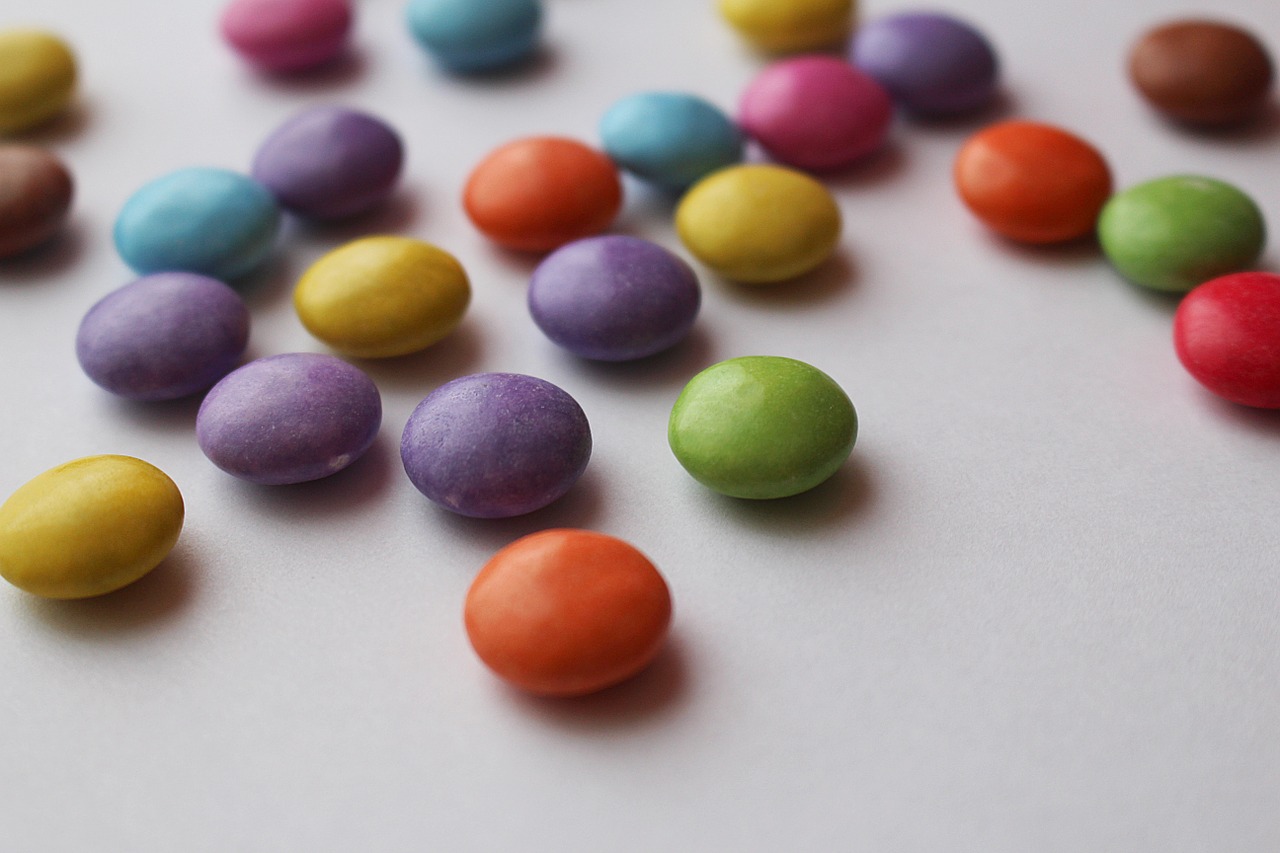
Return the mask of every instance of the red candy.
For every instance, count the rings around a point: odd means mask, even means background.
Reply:
[[[1181,302],[1174,318],[1174,341],[1178,358],[1195,379],[1216,395],[1243,405],[1262,408],[1280,408],[1280,275],[1261,272],[1241,272],[1213,279],[1193,289]]]

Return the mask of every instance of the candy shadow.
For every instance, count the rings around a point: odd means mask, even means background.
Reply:
[[[83,224],[72,219],[48,240],[18,255],[0,260],[0,286],[17,285],[35,283],[61,275],[80,262],[85,253],[88,243]]]
[[[253,85],[291,93],[306,93],[348,87],[358,82],[366,75],[369,63],[364,51],[355,46],[349,46],[343,53],[320,66],[289,72],[273,72],[246,66],[246,73],[253,80]]]
[[[580,358],[565,352],[564,359],[569,369],[576,375],[595,381],[617,384],[630,390],[681,386],[695,374],[717,360],[711,338],[706,329],[700,324],[695,326],[683,341],[664,351],[642,359],[622,362],[598,361]]]
[[[429,60],[426,65],[427,69],[434,77],[455,83],[480,88],[501,86],[506,87],[516,83],[539,83],[553,75],[563,63],[558,48],[552,44],[542,43],[530,55],[516,62],[496,68],[467,72],[451,70]]]
[[[986,228],[979,228],[982,238],[999,252],[1038,265],[1072,269],[1088,266],[1106,265],[1106,260],[1095,233],[1091,231],[1079,237],[1064,241],[1040,244],[1027,243],[1011,239]]]
[[[304,483],[272,486],[257,484],[227,476],[241,503],[276,518],[304,524],[329,523],[332,517],[349,513],[353,509],[369,504],[388,492],[394,470],[399,467],[398,453],[393,454],[389,446],[393,440],[381,431],[373,444],[360,459],[333,475]]]
[[[1217,415],[1223,422],[1246,431],[1280,440],[1280,410],[1249,407],[1229,401],[1217,396],[1195,383],[1195,391],[1201,395],[1205,405]]]
[[[1122,287],[1138,302],[1149,308],[1172,318],[1186,293],[1156,290],[1133,282],[1121,275],[1118,271],[1112,270],[1113,276],[1118,281],[1118,286]]]
[[[867,511],[875,497],[874,479],[865,457],[860,457],[856,454],[830,478],[809,491],[789,497],[764,500],[733,498],[707,490],[710,498],[717,502],[722,512],[737,522],[776,535],[819,534],[826,530],[846,525],[851,519]]]
[[[242,298],[252,313],[283,298],[289,298],[298,274],[295,261],[288,252],[283,235],[271,255],[259,266],[247,274],[227,282]]]
[[[1259,143],[1268,143],[1280,136],[1280,105],[1273,100],[1265,104],[1257,114],[1241,122],[1222,125],[1201,125],[1180,121],[1164,115],[1157,116],[1161,125],[1182,137],[1191,140],[1202,141],[1207,145],[1215,147],[1236,145],[1242,147]]]
[[[104,390],[102,394],[108,397],[111,416],[127,423],[133,428],[161,434],[184,433],[194,434],[196,417],[208,389],[175,400],[159,401],[137,401],[118,396]]]
[[[449,336],[421,351],[403,356],[386,359],[363,359],[356,362],[384,392],[403,393],[414,393],[421,397],[448,381],[475,372],[484,352],[483,339],[476,322],[468,319],[463,321]]]
[[[853,190],[885,184],[897,180],[907,167],[909,158],[905,147],[901,140],[891,137],[879,149],[849,165],[833,169],[809,170],[813,177],[827,185],[832,190]]]
[[[421,188],[402,184],[391,196],[371,210],[345,218],[327,221],[307,220],[297,216],[298,226],[296,235],[301,242],[315,242],[331,246],[335,246],[368,236],[403,233],[422,220],[425,207],[422,201]]]
[[[747,284],[720,278],[724,293],[737,302],[767,307],[771,310],[776,310],[780,307],[806,307],[829,302],[841,293],[856,286],[859,277],[856,265],[846,248],[841,246],[824,262],[814,270],[793,278],[770,284]]]
[[[996,91],[991,100],[975,111],[968,111],[952,115],[923,115],[902,110],[901,115],[910,128],[911,133],[936,133],[940,135],[959,133],[967,136],[988,125],[1009,119],[1017,110],[1017,100],[1008,90],[1002,88]]]

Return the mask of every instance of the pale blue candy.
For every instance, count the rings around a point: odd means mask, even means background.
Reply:
[[[406,8],[406,20],[411,34],[426,51],[448,71],[460,73],[480,72],[511,65],[529,56],[537,47],[543,13],[541,0],[410,0]]]
[[[115,244],[123,260],[140,275],[169,270],[197,273],[224,280],[240,277],[261,263],[271,251],[279,227],[280,211],[272,195],[260,184],[246,176],[227,170],[211,168],[186,168],[151,181],[129,197],[117,219],[114,231]]]
[[[684,189],[711,171],[740,162],[743,154],[743,136],[737,127],[720,109],[703,99],[683,93],[649,92],[632,95],[617,102],[606,112],[599,126],[604,150],[622,168],[638,177],[675,190]]]

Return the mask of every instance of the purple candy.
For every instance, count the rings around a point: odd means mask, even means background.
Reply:
[[[615,361],[638,359],[662,351],[684,338],[694,322],[700,306],[700,290],[695,273],[682,259],[654,243],[628,236],[602,236],[579,240],[564,246],[545,258],[534,271],[528,290],[529,309],[536,324],[554,342],[577,355],[591,359]]]
[[[485,518],[500,518],[520,515],[542,508],[565,494],[581,475],[590,457],[592,445],[589,423],[577,402],[561,388],[538,378],[520,374],[488,373],[460,377],[436,389],[417,406],[404,428],[401,447],[403,465],[412,483],[432,501],[462,515]]]
[[[953,115],[977,109],[989,102],[995,92],[998,72],[997,57],[989,41],[970,25],[947,15],[918,12],[886,16],[861,25],[853,37],[850,48],[850,61],[883,85],[905,110],[925,117]]]
[[[143,277],[108,294],[90,309],[81,322],[76,339],[76,354],[83,371],[97,384],[115,394],[135,400],[154,401],[180,398],[209,388],[235,367],[247,344],[250,314],[238,294],[221,281],[194,273],[164,272]]]
[[[403,163],[403,145],[397,133],[384,122],[368,114],[339,107],[318,107],[303,112],[288,120],[269,136],[257,151],[252,168],[252,176],[269,189],[283,207],[303,217],[325,220],[345,217],[365,212],[385,199],[395,187]]]
[[[197,413],[196,434],[201,449],[216,466],[235,476],[258,483],[272,485],[298,483],[326,477],[350,465],[370,447],[381,424],[381,400],[376,386],[364,372],[334,356],[310,353],[292,353],[258,359],[230,373],[210,391]]]

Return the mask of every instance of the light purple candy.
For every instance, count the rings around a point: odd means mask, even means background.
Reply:
[[[998,73],[997,57],[989,41],[973,27],[951,16],[936,13],[916,12],[891,15],[863,23],[857,30],[850,45],[850,60],[858,67],[882,84],[905,110],[923,116],[948,116],[975,110],[988,103],[995,93]]]
[[[668,348],[686,337],[700,308],[700,290],[695,273],[681,258],[653,243],[633,237],[612,235],[582,239],[565,245],[544,259],[534,271],[528,290],[528,305],[535,323],[555,343],[584,358],[619,362],[648,356]]]
[[[511,517],[538,510],[564,495],[580,477],[590,458],[592,443],[588,419],[571,395],[553,384],[531,376],[507,373],[486,373],[460,377],[436,389],[415,408],[404,429],[401,446],[402,462],[412,483],[431,500],[461,515],[485,518]]]
[[[304,482],[330,476],[354,462],[371,446],[381,423],[381,398],[375,385],[364,372],[334,356],[310,353],[293,353],[260,358],[232,372],[210,390],[197,414],[196,433],[200,448],[213,463],[230,474],[257,483],[275,485]]]
[[[237,293],[221,281],[194,273],[164,272],[144,276],[108,294],[91,308],[80,323],[76,338],[76,354],[83,371],[98,385],[115,394],[135,400],[154,401],[180,398],[209,388],[235,367],[247,344],[250,313]]]
[[[368,114],[340,107],[327,106],[309,109],[291,118],[271,134],[259,148],[252,165],[252,176],[272,193],[283,207],[303,217],[324,220],[341,218],[365,212],[384,200],[396,187],[403,161],[403,145],[397,133],[386,123]]]

